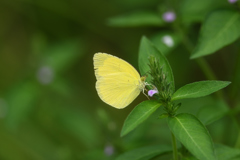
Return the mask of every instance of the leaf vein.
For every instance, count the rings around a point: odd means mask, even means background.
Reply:
[[[139,116],[138,120],[141,119],[143,118],[141,117],[144,117],[146,115],[151,111],[155,109],[155,107],[159,105],[160,104],[156,104],[156,105],[151,108],[151,109],[146,112],[140,117]],[[133,127],[131,126],[135,126],[135,125],[138,121],[137,120],[133,123],[131,123],[133,124],[128,127],[131,128]]]
[[[176,117],[173,118],[177,118],[176,119],[182,127],[187,134],[195,145],[206,158],[208,158],[208,157],[197,144],[192,137],[188,132],[184,126],[183,126],[181,121]]]

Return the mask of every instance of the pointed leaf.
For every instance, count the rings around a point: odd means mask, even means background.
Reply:
[[[161,104],[158,102],[153,100],[149,100],[141,103],[134,108],[128,116],[125,121],[121,132],[121,136],[123,136],[130,132],[131,131],[135,128],[141,123],[149,117]]]
[[[153,56],[159,60],[160,65],[163,66],[163,72],[167,75],[166,77],[168,82],[171,83],[171,89],[173,93],[175,89],[174,79],[171,67],[166,58],[145,36],[143,36],[141,40],[139,52],[139,67],[141,75],[145,75],[150,69],[148,65],[149,64],[149,60],[148,60],[150,56]],[[149,74],[146,80],[148,82],[151,80],[151,76]]]
[[[184,23],[191,22],[199,22],[203,21],[205,16],[211,11],[224,6],[228,5],[228,2],[224,0],[183,0],[179,5],[179,16],[181,16],[182,21],[186,22]]]
[[[204,125],[208,125],[215,121],[216,121],[221,118],[227,114],[229,110],[227,105],[224,101],[218,100],[214,100],[214,102],[210,103],[209,104],[204,106],[198,111],[197,116],[201,121]],[[216,111],[217,109],[217,113]]]
[[[235,158],[237,159],[236,160],[240,158],[240,149],[236,148],[232,148],[221,144],[215,144],[216,156],[217,154],[218,160],[233,160],[233,158]],[[235,157],[239,157],[237,158]]]
[[[207,17],[207,18],[204,22],[200,33],[200,37],[197,46],[192,54],[191,58],[195,58],[211,54],[225,46],[233,42],[240,37],[240,15],[238,11],[224,10],[220,10],[214,12]]]
[[[185,113],[181,113],[183,114],[178,114],[177,116],[168,118],[168,124],[170,129],[179,141],[196,157],[201,160],[215,160],[216,158],[214,154],[214,150],[212,140],[210,136],[208,131],[204,125],[193,115]]]
[[[154,145],[156,146],[152,146],[144,147],[132,150],[124,153],[116,158],[116,160],[138,160],[142,159],[141,160],[147,157],[149,159],[157,155],[163,154],[164,153],[169,152],[171,151],[171,147],[170,146],[160,145]]]
[[[158,14],[151,11],[138,11],[131,13],[115,17],[112,18],[108,20],[108,24],[111,26],[120,27],[130,27],[147,26],[161,26],[165,24],[165,23],[162,19]]]
[[[182,87],[175,92],[172,97],[172,101],[180,99],[193,98],[195,98],[205,96],[215,92],[229,85],[232,82],[224,81],[198,81],[200,82],[196,82],[188,84]]]

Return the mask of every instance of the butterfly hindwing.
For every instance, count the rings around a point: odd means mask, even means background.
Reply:
[[[96,86],[97,91],[101,99],[106,103],[116,108],[123,108],[129,105],[139,94],[141,92],[139,88],[139,83],[137,79],[133,78],[130,74],[126,73],[122,72],[124,73],[118,73],[110,74],[106,76],[102,77],[97,81]]]

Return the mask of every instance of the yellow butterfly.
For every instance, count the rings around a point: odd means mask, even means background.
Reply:
[[[143,92],[146,84],[145,81],[146,77],[141,77],[135,68],[127,62],[115,56],[109,55],[111,54],[101,53],[96,53],[93,58],[94,63],[95,75],[97,80],[96,84],[96,88],[99,96],[104,102],[112,106],[113,107],[120,109],[124,108],[130,104],[140,93],[142,90]]]

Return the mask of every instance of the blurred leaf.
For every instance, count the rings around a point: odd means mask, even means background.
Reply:
[[[224,6],[225,8],[228,3],[227,1],[223,0],[200,0],[202,1],[196,0],[182,0],[180,4],[179,11],[180,15],[184,22],[198,22],[204,20],[205,17],[210,11]]]
[[[180,14],[182,18],[185,21],[199,21],[203,20],[207,13],[209,9],[209,8],[213,2],[212,0],[200,0],[202,1],[196,0],[184,0],[181,2],[180,9]]]
[[[53,90],[58,94],[60,94],[65,97],[69,97],[72,96],[72,92],[70,84],[65,81],[65,79],[57,77],[56,77],[54,81],[51,83],[50,83],[49,87]]]
[[[201,121],[203,124],[208,125],[221,118],[227,114],[229,109],[228,108],[227,104],[225,102],[216,100],[215,101],[201,108],[200,109],[198,112],[197,116]]]
[[[18,130],[16,138],[21,145],[27,149],[33,153],[30,153],[34,155],[37,157],[42,160],[48,160],[46,159],[57,160],[63,160],[65,156],[66,157],[68,157],[65,159],[69,159],[70,158],[69,154],[66,154],[66,152],[69,152],[70,148],[68,150],[67,148],[64,150],[62,145],[57,144],[56,142],[51,139],[52,137],[49,135],[38,126],[36,126],[36,123],[32,123],[32,121],[28,121],[25,125],[23,129],[22,127],[21,130]],[[59,152],[60,150],[62,154],[57,153]],[[56,136],[54,135],[55,136],[54,138],[56,138]]]
[[[111,18],[108,21],[108,25],[118,27],[132,27],[149,26],[161,26],[165,24],[166,23],[162,20],[161,16],[154,12],[150,11],[135,11],[135,12],[127,14],[124,15]]]
[[[78,41],[71,40],[65,42],[59,43],[52,47],[48,48],[44,54],[43,60],[42,61],[42,65],[51,67],[55,72],[61,72],[71,66],[84,52],[84,46]]]
[[[144,35],[141,40],[139,52],[139,57],[138,61],[139,65],[139,68],[141,75],[144,75],[150,71],[150,69],[148,65],[149,63],[149,58],[150,56],[154,56],[157,60],[159,60],[160,65],[163,66],[163,73],[167,74],[166,75],[166,78],[169,83],[171,83],[171,91],[174,92],[175,88],[174,79],[171,67],[168,61],[164,55],[148,40]],[[149,74],[146,80],[148,82],[150,82],[151,78],[151,77]]]
[[[159,51],[165,55],[169,54],[172,51],[179,45],[180,41],[180,37],[176,34],[172,32],[166,31],[165,32],[161,32],[153,35],[151,38],[152,43],[156,46]]]
[[[181,99],[190,98],[195,98],[205,96],[215,92],[225,87],[231,83],[232,82],[222,81],[216,81],[210,80],[208,81],[201,81],[188,84],[182,87],[175,92],[172,97],[172,101]]]
[[[35,55],[41,55],[44,50],[47,46],[47,38],[45,34],[40,32],[36,32],[38,33],[33,34],[31,38],[31,52]]]
[[[192,54],[191,58],[195,58],[211,54],[225,46],[233,42],[237,39],[239,38],[240,34],[239,30],[240,26],[240,16],[239,12],[230,10],[220,10],[218,11],[212,12],[206,19],[203,24],[200,32],[200,36],[196,47]]]
[[[123,136],[130,132],[131,131],[135,128],[141,123],[147,119],[161,104],[159,102],[152,100],[147,100],[149,101],[145,101],[137,105],[131,112],[128,116],[125,121],[121,132],[121,136]]]
[[[130,9],[138,7],[136,8],[144,8],[149,7],[156,6],[156,4],[159,4],[159,0],[129,0],[131,1],[127,0],[113,0],[117,5],[118,7],[125,8],[130,8]]]
[[[234,118],[233,118],[229,116],[226,116],[214,122],[207,126],[208,129],[212,137],[213,141],[219,143],[223,143],[227,145],[232,146],[236,145],[237,139],[239,135],[239,129],[238,122],[235,121]],[[216,111],[217,113],[217,110]]]
[[[7,104],[9,107],[9,111],[7,114],[6,121],[7,125],[11,128],[16,128],[22,121],[24,119],[27,117],[30,111],[34,105],[35,100],[36,100],[38,95],[39,95],[38,85],[33,82],[29,81],[28,81],[21,84],[20,84],[14,88],[13,89],[9,94],[6,100],[7,100]]]
[[[233,148],[220,144],[215,144],[215,148],[216,154],[218,158],[218,160],[233,160],[233,158],[238,158],[236,157],[240,158],[240,149],[238,148]]]
[[[89,152],[85,153],[84,154],[82,158],[81,156],[81,160],[113,160],[113,156],[109,156],[104,153],[104,149],[102,148],[103,149],[98,149],[90,150]]]
[[[212,140],[210,135],[208,131],[204,125],[193,115],[185,113],[181,113],[183,114],[179,114],[174,117],[169,117],[168,120],[168,124],[170,128],[170,129],[179,141],[195,156],[199,159],[202,160],[215,160],[216,158],[214,154],[214,150]]]
[[[86,112],[82,111],[78,112],[78,111],[63,109],[62,111],[61,109],[59,120],[61,124],[63,129],[66,130],[78,139],[86,147],[90,148],[96,146],[102,139],[100,138],[100,134],[98,126],[95,122],[90,114]]]
[[[199,160],[195,157],[191,156],[189,157],[185,157],[181,159],[183,160]]]
[[[32,152],[31,148],[26,147],[25,144],[21,143],[17,137],[13,135],[1,124],[0,127],[1,128],[0,131],[1,142],[0,149],[0,155],[1,159],[8,160],[29,160],[33,159],[38,160],[43,160],[42,157],[41,157],[37,155]]]
[[[145,160],[146,158],[149,159],[161,154],[163,154],[167,152],[170,152],[172,150],[171,146],[161,145],[154,145],[156,146],[152,146],[144,147],[132,150],[124,153],[117,157],[116,160],[141,160],[139,159],[143,160],[143,159]]]

